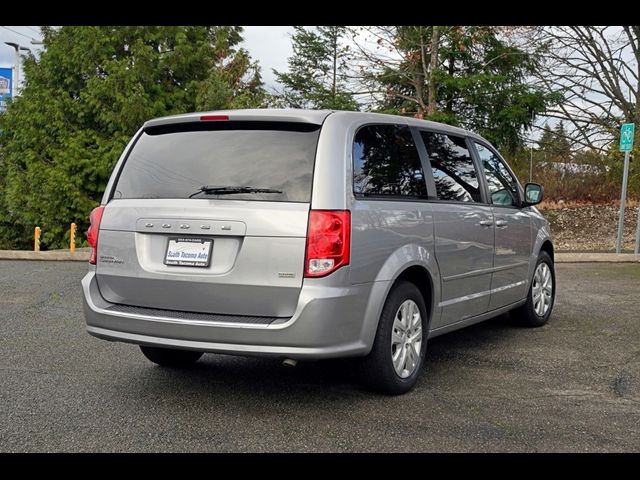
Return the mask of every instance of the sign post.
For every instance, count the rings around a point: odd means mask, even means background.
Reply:
[[[637,224],[635,243],[635,247],[634,251],[635,255],[640,253],[640,202],[638,202],[637,209],[638,209]]]
[[[617,254],[621,253],[622,241],[623,236],[624,218],[627,185],[628,181],[629,161],[630,152],[633,148],[634,130],[634,123],[626,123],[621,126],[620,133],[620,151],[625,152],[622,189],[618,227],[616,247],[616,252]]]

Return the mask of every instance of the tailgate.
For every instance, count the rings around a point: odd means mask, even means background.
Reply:
[[[299,203],[195,199],[137,199],[111,201],[105,209],[100,230],[97,270],[97,281],[103,297],[113,303],[173,310],[238,315],[289,317],[294,313],[302,283],[306,233],[309,204]],[[200,239],[212,242],[209,263],[207,267],[167,265],[165,259],[170,239]]]

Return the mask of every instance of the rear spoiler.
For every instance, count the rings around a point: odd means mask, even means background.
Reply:
[[[225,110],[209,112],[199,112],[167,117],[163,117],[147,121],[142,128],[154,127],[164,125],[186,123],[218,121],[268,122],[301,123],[321,125],[327,117],[333,111],[327,110],[312,111],[289,109],[266,109],[262,110]]]

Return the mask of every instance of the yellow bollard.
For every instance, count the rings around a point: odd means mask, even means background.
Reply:
[[[75,239],[76,231],[77,227],[75,223],[71,223],[70,228],[70,252],[73,253],[75,252]]]
[[[40,241],[41,231],[40,227],[36,226],[35,228],[34,235],[34,251],[40,252]]]

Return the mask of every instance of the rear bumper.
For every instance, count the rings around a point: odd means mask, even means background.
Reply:
[[[214,322],[128,313],[120,311],[108,310],[112,305],[101,296],[93,270],[82,279],[84,309],[88,333],[102,339],[146,345],[221,353],[286,357],[298,359],[314,359],[366,355],[372,346],[368,340],[371,336],[365,327],[365,317],[373,283],[344,287],[326,286],[319,278],[304,282],[294,316],[286,321],[267,324],[245,324]]]

